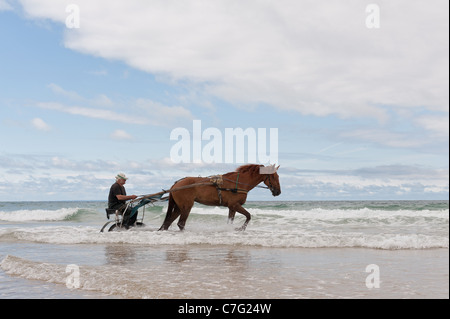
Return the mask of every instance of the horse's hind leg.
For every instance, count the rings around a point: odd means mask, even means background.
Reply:
[[[187,218],[188,218],[191,209],[190,208],[186,210],[182,210],[180,218],[177,224],[179,228],[181,231],[184,230]]]
[[[180,209],[175,205],[170,213],[170,215],[167,215],[162,226],[161,226],[160,230],[168,230],[169,226],[170,227],[174,220],[180,216]]]
[[[172,214],[172,216],[170,218],[169,223],[169,227],[173,222],[174,220],[178,218],[178,215],[179,217],[181,213],[180,209],[177,208],[179,207],[177,207]]]
[[[177,205],[173,198],[173,194],[170,194],[169,197],[167,212],[164,220],[162,225],[159,230],[168,230],[168,229],[172,223],[179,214],[178,206]]]
[[[187,219],[194,204],[194,200],[190,201],[191,200],[187,200],[181,207],[179,205],[179,209],[181,213],[179,220],[177,224],[180,229],[180,230],[184,230]]]

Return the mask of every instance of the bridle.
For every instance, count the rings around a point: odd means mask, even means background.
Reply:
[[[272,191],[273,193],[273,187],[271,178],[271,174],[267,174],[264,180],[264,182],[266,182],[268,178],[268,183],[270,185],[262,188],[266,188]]]

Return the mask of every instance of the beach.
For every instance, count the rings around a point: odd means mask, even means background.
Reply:
[[[64,202],[2,203],[0,207],[0,298],[85,298],[216,299],[221,298],[244,299],[379,298],[449,298],[448,201],[418,202],[258,202],[246,204],[254,217],[245,232],[239,232],[233,229],[243,221],[237,217],[234,226],[226,223],[226,209],[216,207],[196,206],[189,217],[185,232],[179,232],[176,226],[165,232],[157,232],[165,213],[165,206],[155,206],[145,212],[145,227],[128,231],[99,233],[100,228],[106,220],[103,202]]]

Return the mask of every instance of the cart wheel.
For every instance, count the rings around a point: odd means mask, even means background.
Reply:
[[[114,224],[108,229],[108,232],[113,231],[116,227],[118,225]]]

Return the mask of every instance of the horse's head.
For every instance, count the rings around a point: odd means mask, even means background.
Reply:
[[[264,174],[265,176],[263,181],[266,186],[271,190],[273,196],[277,196],[281,194],[281,187],[279,181],[279,176],[277,173],[279,166],[275,168],[275,163],[274,165],[266,167],[261,167],[260,172],[260,174]]]

